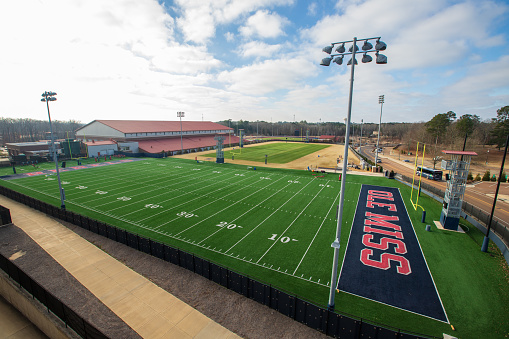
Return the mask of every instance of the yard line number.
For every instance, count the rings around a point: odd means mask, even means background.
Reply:
[[[222,221],[218,224],[216,224],[216,226],[228,229],[243,228],[242,226],[231,223],[231,224],[228,222]]]
[[[145,208],[154,208],[152,209],[157,208],[163,208],[162,206],[155,204],[147,204],[146,203]]]
[[[289,243],[291,241],[298,241],[298,240],[290,238],[290,237],[285,236],[278,239],[283,243]],[[278,234],[272,234],[272,236],[267,239],[272,240],[276,241],[277,239]]]
[[[181,212],[176,214],[178,216],[188,218],[197,217],[199,216],[192,213],[184,211]]]

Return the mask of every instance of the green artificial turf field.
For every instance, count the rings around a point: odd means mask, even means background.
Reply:
[[[300,158],[304,156],[321,150],[330,146],[331,145],[298,143],[270,143],[268,144],[262,144],[255,147],[243,147],[241,150],[238,146],[231,150],[225,151],[224,154],[225,158],[229,158],[233,155],[236,160],[243,160],[261,162],[265,162],[265,156],[266,154],[268,163],[286,163]],[[216,152],[205,154],[208,157],[216,157]]]
[[[335,236],[336,222],[335,218],[340,188],[337,174],[318,174],[305,171],[260,168],[254,170],[244,166],[168,158],[164,159],[142,159],[126,163],[62,172],[61,177],[66,196],[67,209],[168,244],[203,257],[326,307],[328,298],[333,252],[331,244]],[[438,230],[432,225],[433,232],[425,232],[425,224],[421,223],[421,210],[415,211],[410,202],[410,188],[395,181],[379,177],[347,175],[340,255],[340,264],[344,255],[359,193],[362,184],[399,187],[424,254],[451,324],[457,329],[454,333],[448,324],[345,293],[336,294],[336,311],[397,328],[437,336],[446,333],[461,337],[503,337],[509,332],[509,287],[501,264],[500,255],[491,249],[493,256],[481,252],[479,240],[483,236],[471,225],[466,234]],[[0,182],[1,184],[60,207],[56,175],[41,175]],[[427,223],[440,219],[440,204],[423,195],[418,202],[427,210]]]

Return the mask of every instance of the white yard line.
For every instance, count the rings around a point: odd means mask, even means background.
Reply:
[[[163,189],[171,189],[173,186],[188,182],[194,182],[196,179],[195,175],[188,175],[191,177],[187,180],[181,181],[183,180],[181,180],[175,183],[173,183],[169,185],[161,186],[161,184],[157,185],[148,185],[150,186],[154,186],[156,187],[155,191]],[[141,195],[147,193],[147,189],[144,187],[140,187],[135,190],[142,190],[142,192],[138,194],[133,195],[135,196]],[[114,210],[128,206],[136,203],[140,201],[133,201],[132,203],[115,208],[111,209]],[[140,200],[142,201],[165,194],[167,191],[160,194],[151,197],[146,199]],[[104,205],[115,202],[116,201],[114,201],[106,203],[101,205]],[[108,198],[109,197],[104,197],[104,199]],[[96,201],[96,199],[95,199],[91,201]],[[87,204],[87,201],[83,202]]]
[[[220,191],[227,188],[231,188],[229,187],[234,185],[232,184],[233,185],[222,186],[224,187],[218,189],[214,191],[212,191],[206,194],[200,195],[193,199],[189,200],[186,201],[178,205],[173,205],[168,209],[166,209],[160,212],[139,220],[139,222],[153,217],[166,212],[182,205],[184,205],[190,202]],[[179,198],[189,193],[196,191],[196,190],[194,190],[177,196],[173,197],[169,199],[158,202],[158,204],[167,202],[176,198]],[[209,185],[200,187],[197,190],[223,182],[228,180],[232,178],[230,177],[227,178],[221,181],[216,181],[213,183]],[[246,178],[236,182],[237,183],[241,182],[250,178],[252,177],[248,177]],[[250,185],[239,188],[242,189],[246,187],[249,187]],[[234,192],[231,193],[225,196],[227,196],[234,193]],[[158,226],[159,227],[163,225]]]
[[[255,184],[261,180],[258,180],[246,186],[241,187],[237,190],[230,193],[224,196],[223,198],[240,191]],[[203,195],[191,200],[185,202],[185,203],[175,206],[170,209],[172,209],[181,205],[186,204],[191,201],[201,198],[210,194],[218,192],[220,190],[212,192],[211,192],[207,194]],[[191,211],[192,212],[194,212],[213,203],[214,203],[218,200],[216,199]],[[156,227],[155,229],[159,229],[161,227],[178,219],[182,217],[177,217]],[[246,178],[236,182],[237,183],[238,183],[244,180],[250,179],[252,177],[248,177]],[[226,186],[223,188],[219,190],[230,188],[230,186]]]
[[[312,240],[305,252],[299,263],[293,273],[294,275],[298,269],[303,261],[308,252],[314,241],[321,229],[324,223],[327,219],[327,217],[331,211],[334,206],[337,206],[336,202],[339,197],[341,192],[338,192],[338,194],[336,198],[330,208],[322,222],[320,226],[316,232],[315,235]]]
[[[306,206],[299,214],[290,224],[279,236],[264,254],[260,257],[256,263],[257,263],[273,248],[280,239],[286,232],[295,222],[307,208],[321,192],[326,186],[324,185],[316,195],[310,201]],[[331,181],[329,180],[328,180],[327,183]]]
[[[227,250],[226,252],[228,252],[238,244],[242,241],[254,231],[267,220],[278,211],[292,199],[298,194],[312,182],[314,181],[314,177],[312,180],[298,191],[283,204],[280,206],[275,210],[266,218],[255,227],[243,237],[236,243]]]
[[[194,190],[188,191],[185,191],[185,189],[190,186],[197,186],[193,184],[177,189],[180,190],[184,190],[185,192],[183,194],[177,195],[171,198],[172,199],[163,200],[163,203],[183,196],[202,189],[211,186],[216,185],[221,182],[228,180],[231,177],[227,177],[225,180],[219,181],[215,181],[208,185],[199,187]],[[132,203],[120,206],[116,208],[109,210],[112,211],[132,205],[137,204],[144,201],[151,200],[162,195],[168,194],[168,190],[164,192],[156,195],[152,195],[144,199],[133,201]],[[132,214],[140,211],[144,209],[140,209],[124,214],[124,216]],[[194,181],[193,182],[197,179],[194,177],[190,179],[183,182]],[[168,188],[171,186],[164,186],[163,188]],[[227,174],[223,174],[225,175],[220,176],[227,176]],[[145,194],[148,192],[146,191],[143,193]],[[182,183],[180,181],[178,184]]]
[[[239,200],[233,204],[228,206],[221,210],[202,220],[187,228],[180,232],[175,234],[176,235],[178,235],[192,228],[206,220],[207,220],[216,215],[234,206],[242,201],[259,192],[261,190],[258,190]],[[279,179],[273,182],[266,186],[269,186],[275,183],[284,178],[285,177],[283,177]],[[264,189],[263,187],[262,190]]]
[[[266,201],[271,198],[282,190],[286,188],[288,186],[292,184],[290,183],[288,183],[288,184],[265,199],[242,214],[229,222],[232,223],[236,220],[240,218]],[[220,228],[199,242],[197,243],[199,244],[206,240],[220,231],[224,229],[224,227]]]

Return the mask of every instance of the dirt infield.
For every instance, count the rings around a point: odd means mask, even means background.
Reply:
[[[339,166],[341,166],[344,152],[344,145],[331,144],[331,146],[290,162],[283,164],[268,163],[267,165],[261,162],[248,161],[242,160],[232,160],[228,156],[228,152],[233,148],[225,148],[225,163],[229,163],[252,166],[277,168],[298,169],[303,170],[308,168],[312,169],[321,168],[336,168],[338,158],[340,159]],[[208,151],[192,153],[176,156],[174,157],[189,159],[195,159],[203,161],[215,161],[215,157],[205,156],[205,154],[210,154],[214,150],[208,150]],[[359,159],[355,156],[349,153],[349,163],[359,165],[360,163]],[[271,143],[276,143],[279,141],[273,141],[271,142],[248,145],[244,146],[247,148],[252,147],[257,147]]]

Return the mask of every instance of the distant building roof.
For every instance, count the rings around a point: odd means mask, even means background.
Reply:
[[[110,127],[123,133],[152,133],[157,132],[180,131],[181,129],[180,121],[160,121],[128,120],[95,120],[90,123],[78,129],[77,131],[95,122],[98,122]],[[209,131],[234,129],[217,123],[206,121],[182,121],[182,131]]]

